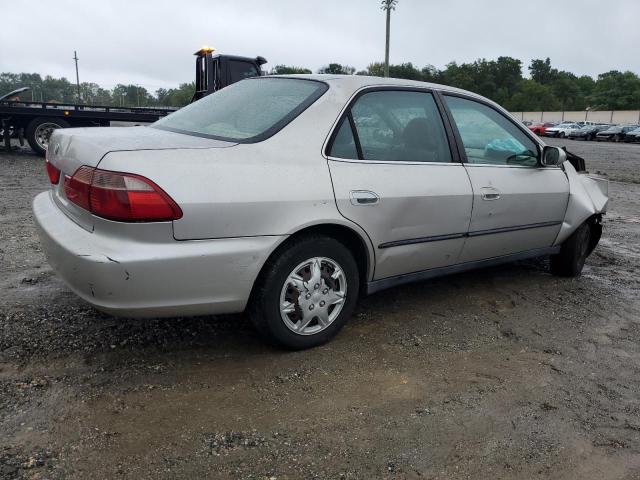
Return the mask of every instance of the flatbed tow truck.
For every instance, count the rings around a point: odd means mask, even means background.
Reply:
[[[23,87],[0,97],[0,128],[5,148],[10,152],[12,136],[18,139],[22,146],[25,140],[37,154],[44,157],[52,131],[59,128],[97,126],[110,126],[111,122],[151,123],[177,110],[177,108],[148,107],[127,107],[88,105],[69,103],[26,102],[15,98],[21,93],[30,89]],[[196,86],[192,102],[242,79],[262,75],[261,66],[267,62],[263,57],[244,57],[228,55],[213,54],[214,48],[203,47],[196,52]]]

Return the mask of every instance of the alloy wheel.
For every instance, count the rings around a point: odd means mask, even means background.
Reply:
[[[347,292],[347,281],[344,271],[336,261],[325,257],[314,257],[298,264],[287,277],[281,291],[279,306],[281,318],[286,326],[295,333],[301,335],[314,335],[326,329],[339,315],[345,304]]]

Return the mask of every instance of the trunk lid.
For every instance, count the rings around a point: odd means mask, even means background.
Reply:
[[[234,143],[175,133],[148,127],[111,127],[107,128],[93,127],[83,128],[61,129],[54,131],[51,137],[47,154],[48,161],[55,167],[61,171],[60,179],[57,185],[52,185],[53,195],[56,202],[67,215],[82,227],[93,232],[93,217],[90,212],[81,208],[66,198],[64,186],[65,180],[65,175],[71,176],[82,166],[98,167],[101,160],[107,153],[118,151],[190,149],[222,148],[234,146]]]
[[[151,150],[156,150],[190,148],[206,148],[227,147],[235,145],[234,143],[171,132],[154,128],[142,126],[138,127],[97,127],[62,129],[55,130],[50,139],[47,157],[52,164],[67,174],[71,174],[83,165],[96,167],[104,155],[112,151]]]

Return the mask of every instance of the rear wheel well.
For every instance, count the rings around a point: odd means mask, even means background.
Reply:
[[[362,292],[366,291],[366,287],[370,265],[369,253],[364,239],[352,229],[343,225],[333,224],[323,224],[307,227],[291,235],[272,252],[262,267],[253,287],[252,292],[261,281],[265,270],[274,258],[275,258],[292,243],[303,237],[310,236],[323,236],[332,238],[342,243],[353,255],[357,265],[360,278],[360,288]]]

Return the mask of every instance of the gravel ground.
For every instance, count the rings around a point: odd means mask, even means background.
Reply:
[[[524,262],[391,289],[362,300],[354,318],[331,344],[305,352],[281,352],[263,344],[243,316],[133,321],[111,318],[92,309],[69,292],[48,266],[36,238],[30,206],[32,196],[48,187],[42,161],[25,150],[0,155],[0,396],[0,478],[132,478],[206,478],[297,479],[301,478],[496,479],[640,479],[640,168],[640,145],[555,141],[586,158],[588,167],[610,177],[612,199],[602,240],[579,279],[561,279],[548,275],[546,261]]]

